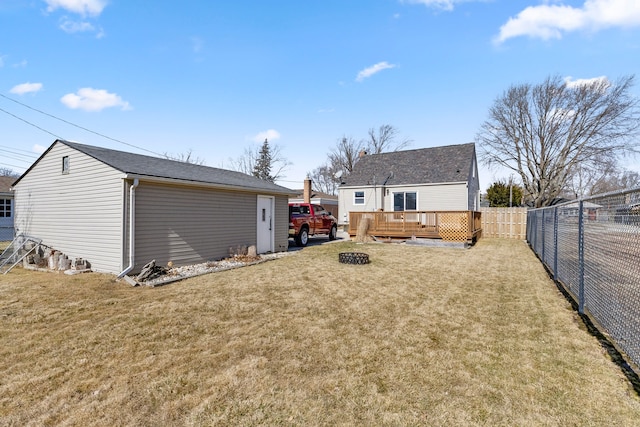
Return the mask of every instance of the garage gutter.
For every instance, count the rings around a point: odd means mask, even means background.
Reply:
[[[122,278],[134,268],[135,262],[135,247],[134,243],[135,233],[135,189],[139,184],[139,180],[135,177],[133,184],[130,189],[130,199],[129,208],[130,212],[129,231],[129,266],[124,270],[116,277]]]
[[[159,177],[155,176],[127,173],[124,179],[139,179],[148,182],[173,185],[181,185],[204,188],[213,188],[223,190],[238,191],[251,193],[270,194],[292,196],[296,194],[293,190],[287,189],[282,190],[256,187],[249,187],[245,186],[219,183],[202,181],[195,181],[176,178]]]

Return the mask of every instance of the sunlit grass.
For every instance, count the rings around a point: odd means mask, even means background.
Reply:
[[[471,249],[430,248],[390,244],[335,243],[308,248],[291,256],[249,267],[202,276],[158,288],[134,288],[99,274],[72,276],[14,270],[0,280],[0,424],[17,425],[573,425],[636,425],[640,417],[640,401],[619,369],[587,331],[524,242],[484,239]],[[338,264],[339,251],[366,251],[372,262],[367,265]]]

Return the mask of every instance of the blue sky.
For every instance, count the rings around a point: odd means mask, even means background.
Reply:
[[[306,174],[326,161],[327,153],[342,136],[364,139],[369,128],[392,124],[416,148],[472,142],[495,99],[513,83],[539,83],[552,74],[572,81],[605,76],[613,80],[640,71],[640,2],[636,0],[421,0],[226,1],[34,0],[0,0],[0,166],[22,172],[58,137],[89,144],[145,154],[193,152],[210,166],[223,167],[268,137],[291,163],[280,185],[299,189]],[[481,168],[481,185],[483,189],[505,173]],[[640,97],[638,82],[632,93]],[[634,162],[626,166],[638,170]]]

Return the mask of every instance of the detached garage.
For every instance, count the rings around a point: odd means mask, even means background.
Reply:
[[[238,172],[135,154],[60,140],[56,140],[34,164],[14,183],[16,235],[20,233],[43,240],[42,244],[60,251],[70,258],[82,258],[89,262],[92,270],[117,274],[138,272],[145,264],[154,259],[161,266],[171,261],[176,266],[198,263],[227,257],[231,248],[255,245],[258,253],[286,251],[288,246],[288,198],[292,191],[284,187]]]

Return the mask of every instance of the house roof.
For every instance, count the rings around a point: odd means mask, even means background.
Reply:
[[[406,185],[463,182],[468,180],[472,164],[475,158],[475,143],[468,143],[459,145],[453,145],[366,155],[360,158],[354,167],[352,173],[345,177],[342,186],[387,185]]]
[[[15,177],[5,176],[0,176],[0,193],[9,193],[11,185],[16,178]]]
[[[288,195],[294,192],[289,189],[278,185],[240,172],[149,156],[137,154],[61,140],[56,140],[40,158],[44,157],[51,148],[57,143],[64,144],[85,154],[124,173],[134,175],[138,177],[160,178],[198,183],[227,186],[249,190],[261,191]],[[38,159],[22,176],[26,175],[40,159]],[[14,184],[18,183],[22,177],[20,177]]]
[[[338,198],[337,196],[322,192],[318,191],[312,191],[310,198],[313,199],[334,200],[337,202]],[[291,198],[296,199],[302,199],[304,196],[304,189],[294,189]]]

